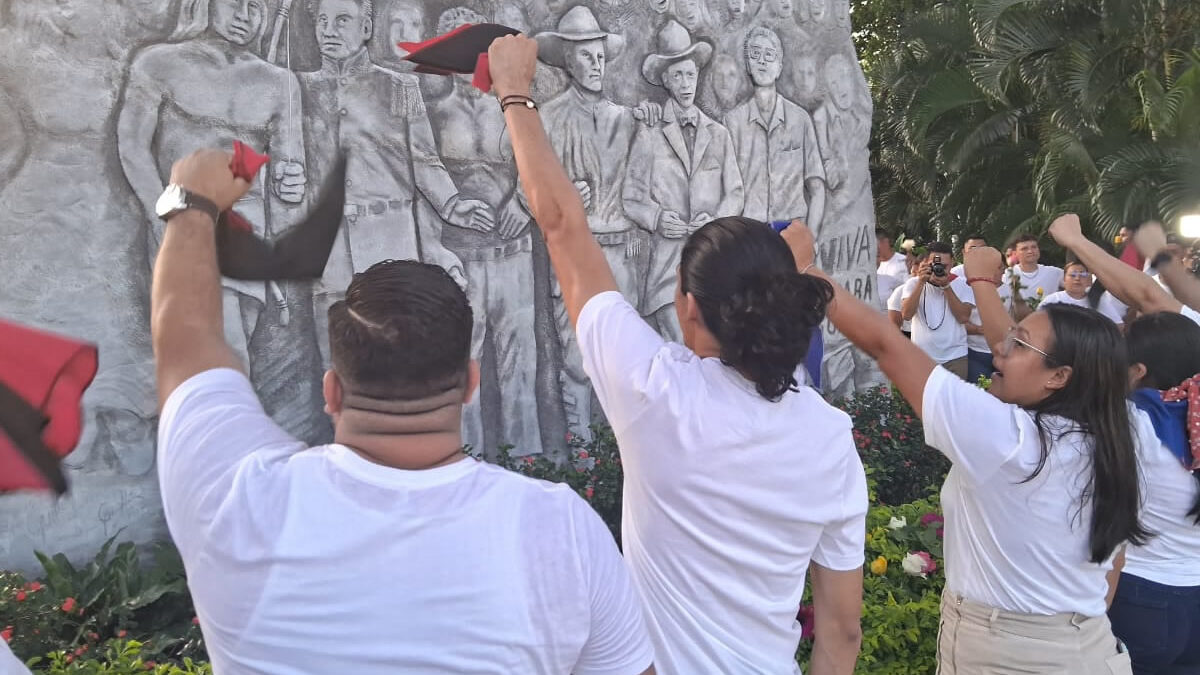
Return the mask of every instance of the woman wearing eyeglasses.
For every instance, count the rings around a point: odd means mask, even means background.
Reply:
[[[1060,303],[1090,308],[1097,311],[1118,325],[1122,325],[1128,309],[1102,288],[1093,289],[1093,276],[1083,262],[1073,261],[1066,265],[1063,285],[1064,289],[1046,296],[1039,307]]]
[[[1038,673],[1048,675],[1102,675],[1131,672],[1129,658],[1115,638],[1106,615],[1107,573],[1119,545],[1148,539],[1139,521],[1138,449],[1154,442],[1152,431],[1140,426],[1135,434],[1127,401],[1127,358],[1120,333],[1113,323],[1093,312],[1063,304],[1052,305],[1014,324],[1002,304],[993,277],[1003,262],[998,250],[982,247],[967,254],[966,271],[989,343],[993,345],[996,370],[990,392],[957,379],[892,329],[885,318],[835,284],[836,296],[828,314],[835,327],[875,359],[923,420],[927,443],[945,454],[953,464],[943,488],[947,585],[943,600],[938,654],[940,675],[992,675],[1002,673]],[[792,227],[784,233],[802,270],[814,261],[812,235]]]

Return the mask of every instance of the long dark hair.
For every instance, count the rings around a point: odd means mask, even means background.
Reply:
[[[690,236],[682,251],[679,270],[681,291],[694,295],[705,325],[719,343],[721,362],[737,370],[754,383],[758,393],[768,400],[777,401],[787,392],[797,390],[795,372],[807,354],[813,329],[820,324],[833,297],[832,285],[822,279],[798,273],[793,255],[784,240],[766,223],[743,217],[725,217],[711,221]]]
[[[1047,416],[1063,417],[1078,426],[1058,434],[1057,439],[1071,433],[1079,433],[1090,437],[1093,447],[1091,460],[1092,474],[1081,496],[1081,510],[1091,504],[1092,514],[1089,543],[1092,563],[1104,562],[1124,541],[1143,545],[1151,535],[1139,522],[1140,488],[1136,449],[1126,394],[1128,387],[1128,358],[1121,334],[1113,322],[1089,309],[1061,303],[1046,305],[1043,311],[1049,316],[1054,336],[1045,363],[1048,368],[1071,366],[1072,372],[1066,385],[1035,405],[1026,407],[1034,416],[1041,442],[1041,456],[1037,467],[1026,480],[1031,480],[1042,471],[1049,456],[1052,432],[1047,423]]]
[[[1200,343],[1200,326],[1188,318],[1173,312],[1162,312],[1141,316],[1127,326],[1126,341],[1130,364],[1143,364],[1147,371],[1138,386],[1160,390],[1169,389],[1200,373],[1200,351],[1196,348]],[[1189,515],[1193,517],[1195,524],[1200,525],[1200,493]],[[1200,471],[1192,473],[1200,485]]]

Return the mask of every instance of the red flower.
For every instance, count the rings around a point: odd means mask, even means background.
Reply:
[[[193,625],[199,625],[200,623],[198,617],[193,617],[192,622]]]
[[[525,457],[523,462],[527,465],[533,465],[534,461],[533,457]]]
[[[589,455],[586,451],[580,451],[578,454],[578,458],[581,459],[588,459]]]
[[[99,640],[99,636],[98,633],[94,632],[88,632],[87,636],[89,640],[95,641]]]
[[[39,591],[44,587],[40,583],[35,581],[28,584],[26,588],[31,592],[35,592]]]
[[[891,439],[892,436],[891,436],[890,432],[886,430],[882,432],[881,436],[886,439]]]
[[[144,665],[144,666],[146,670],[150,670],[154,669],[157,665],[155,661],[146,661]]]
[[[82,656],[85,651],[86,650],[82,647],[76,649],[73,653],[76,656]]]
[[[116,633],[117,638],[125,638],[127,635],[127,631],[125,630],[121,630]]]
[[[592,499],[594,495],[594,488],[590,486],[586,488],[585,495],[588,500]]]
[[[65,663],[69,664],[73,662],[75,659],[74,655],[70,654],[68,654],[65,658]]]
[[[13,634],[13,626],[7,626],[4,630],[0,631],[0,637],[6,642],[10,642],[12,638]]]
[[[75,608],[77,603],[74,597],[68,597],[64,602],[61,607],[62,611],[66,613],[71,613]]]
[[[15,596],[16,601],[21,602],[25,600],[27,596],[25,591],[18,591]]]

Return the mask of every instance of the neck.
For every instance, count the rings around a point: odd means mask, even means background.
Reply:
[[[766,86],[757,86],[755,89],[754,97],[761,115],[765,119],[770,117],[773,113],[777,98],[777,94],[774,84]]]
[[[881,262],[889,260],[893,257],[895,252],[890,248],[880,248],[878,252],[879,258]]]
[[[342,409],[337,416],[334,441],[346,446],[369,461],[388,467],[409,470],[431,469],[458,461],[464,457],[461,433],[462,408],[464,393],[459,387],[435,396],[415,401],[402,401],[372,398],[354,394],[344,395]]]
[[[593,91],[581,85],[576,81],[572,80],[572,85],[577,94],[589,102],[596,102],[601,98],[602,92],[598,91]]]
[[[1037,271],[1039,267],[1039,263],[1036,262],[1032,263],[1028,263],[1022,262],[1019,266],[1021,270],[1028,273],[1032,273]]]

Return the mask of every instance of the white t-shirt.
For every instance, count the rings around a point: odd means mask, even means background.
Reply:
[[[894,289],[888,298],[887,303],[887,310],[891,311],[902,312],[902,305],[903,283]],[[906,332],[911,332],[911,320],[903,320],[901,329]]]
[[[1112,568],[1111,558],[1101,564],[1090,563],[1091,506],[1080,510],[1080,497],[1092,473],[1090,439],[1078,434],[1058,435],[1073,422],[1050,419],[1052,444],[1046,464],[1036,477],[1024,483],[1040,461],[1041,445],[1033,415],[1015,405],[1007,404],[941,368],[933,370],[923,393],[923,419],[927,443],[945,454],[953,463],[940,495],[946,521],[944,544],[948,590],[979,603],[1006,611],[1042,615],[1071,612],[1097,617],[1106,613],[1107,571]],[[1138,425],[1135,441],[1144,447],[1157,442],[1152,430]]]
[[[679,344],[666,343],[617,292],[607,292],[589,299],[578,320],[577,331],[584,365],[619,443],[624,471],[623,550],[644,604],[659,673],[666,675],[721,673],[799,673],[794,657],[802,629],[796,620],[810,560],[835,571],[855,570],[865,562],[866,477],[851,437],[851,420],[806,386],[771,403],[757,394],[753,384],[715,358],[701,358]]]
[[[167,524],[185,562],[189,585],[215,672],[284,675],[307,673],[553,673],[636,674],[650,667],[653,655],[633,588],[610,533],[593,510],[566,486],[537,481],[470,458],[430,470],[404,471],[372,463],[341,444],[309,448],[280,430],[264,412],[247,379],[235,370],[215,369],[193,376],[169,396],[159,426],[158,467]]]
[[[1188,587],[1200,586],[1200,567],[1196,564],[1200,557],[1200,527],[1188,513],[1194,507],[1200,487],[1193,476],[1167,447],[1160,443],[1146,449],[1139,459],[1139,467],[1145,504],[1142,513],[1142,524],[1157,535],[1141,547],[1131,546],[1127,547],[1124,572],[1153,582],[1171,586]],[[1139,410],[1137,424],[1150,427],[1153,434],[1153,425],[1148,415]]]
[[[1106,291],[1101,297],[1095,310],[1119,325],[1124,324],[1124,313],[1120,308],[1120,304]],[[1057,303],[1073,305],[1087,308],[1091,308],[1088,298],[1077,299],[1069,295],[1067,291],[1063,290],[1051,294],[1045,297],[1038,307]]]
[[[950,308],[950,301],[945,296],[946,290],[926,282],[916,312],[912,318],[911,340],[939,364],[967,356],[967,337],[965,326],[957,321]],[[963,277],[952,280],[949,288],[961,300],[970,290]],[[918,276],[907,281],[903,287],[902,300],[906,300],[913,295],[920,280]]]
[[[965,264],[958,264],[951,268],[950,273],[955,276],[960,277],[965,277]]]
[[[1180,313],[1194,322],[1200,325],[1200,313],[1184,304],[1181,308]]]
[[[1026,300],[1037,297],[1037,289],[1041,288],[1043,297],[1047,296],[1060,290],[1065,275],[1061,268],[1039,264],[1037,271],[1031,274],[1023,271],[1019,265],[1009,268],[1004,276],[1004,283],[1011,288],[1013,275],[1018,278],[1021,286],[1019,296]]]
[[[890,276],[898,283],[902,283],[908,278],[909,274],[906,254],[897,250],[889,260],[880,260],[877,269],[877,274],[881,276]]]
[[[974,290],[970,285],[964,284],[965,288],[959,296],[960,301],[972,305],[972,310],[968,321],[978,326],[982,325],[981,315],[976,305]],[[968,334],[967,339],[968,350],[990,354],[991,350],[985,336]],[[996,292],[1007,307],[1011,297],[1011,288],[1005,285],[999,285]]]
[[[13,653],[5,640],[0,639],[0,675],[29,675],[30,671]]]

